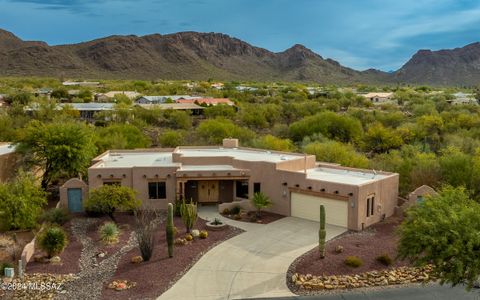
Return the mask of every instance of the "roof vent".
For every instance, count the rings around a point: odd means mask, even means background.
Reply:
[[[285,160],[287,160],[287,158],[283,155],[279,158],[284,161]]]

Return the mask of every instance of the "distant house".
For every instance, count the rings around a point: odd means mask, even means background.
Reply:
[[[85,81],[81,82],[71,81],[66,81],[62,83],[65,86],[94,86],[92,87],[99,86],[100,84],[100,82],[89,82]]]
[[[258,88],[254,87],[239,85],[238,87],[237,85],[235,89],[238,91],[247,92],[252,92],[258,90]]]
[[[169,110],[167,109],[186,111],[191,111],[192,116],[193,115],[201,115],[204,108],[204,107],[198,105],[194,103],[166,103],[162,104],[136,104],[136,106],[141,107],[145,109],[156,109]]]
[[[124,95],[130,99],[134,99],[140,96],[141,94],[135,91],[111,91],[104,94],[107,97],[112,98],[119,94]]]
[[[470,104],[477,105],[479,104],[478,101],[473,94],[467,93],[459,92],[452,95],[454,98],[450,100],[447,100],[447,102],[453,105]]]
[[[196,104],[209,106],[224,105],[235,106],[235,103],[227,98],[197,98],[195,99],[179,99],[174,102],[179,103],[194,103]]]
[[[113,111],[115,107],[116,103],[98,103],[93,102],[89,103],[63,103],[57,104],[56,110],[60,110],[66,107],[70,107],[75,110],[79,111],[79,117],[84,120],[88,121],[92,121],[97,113],[105,111]],[[27,112],[30,112],[38,110],[39,106],[36,102],[27,107],[23,109]]]
[[[370,100],[371,103],[375,104],[379,104],[388,102],[392,101],[394,97],[394,93],[390,92],[373,92],[369,93],[361,95],[362,96],[369,100]]]
[[[37,89],[34,93],[35,96],[38,97],[45,97],[49,99],[50,99],[51,94],[53,91],[53,89],[49,88],[40,88],[42,89]]]
[[[160,96],[143,96],[136,100],[135,103],[138,104],[160,104],[167,103],[169,99],[173,102],[180,99],[198,99],[202,97],[200,97],[185,95],[164,95]]]
[[[224,84],[220,82],[216,83],[212,83],[210,86],[213,88],[220,90],[224,88]]]
[[[15,145],[8,143],[0,142],[0,182],[4,182],[14,177],[14,175],[19,159],[18,153],[15,153]]]

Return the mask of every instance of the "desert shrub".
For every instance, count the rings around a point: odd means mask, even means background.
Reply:
[[[111,222],[107,222],[103,224],[102,224],[99,229],[99,234],[102,241],[106,243],[114,243],[118,242],[118,238],[120,233],[120,231],[118,227],[115,223]]]
[[[222,214],[226,215],[230,214],[230,210],[227,208],[225,208],[222,213]]]
[[[58,208],[53,208],[51,209],[46,211],[42,214],[41,219],[43,222],[47,222],[51,224],[63,225],[64,224],[68,221],[70,217],[68,213],[64,209]]]
[[[233,215],[236,215],[240,213],[241,208],[239,206],[235,206],[231,208],[229,213]]]
[[[363,263],[363,262],[359,257],[355,256],[348,256],[347,258],[346,256],[345,262],[344,260],[345,265],[355,268],[356,268],[360,267]]]
[[[386,266],[390,266],[393,262],[392,258],[387,254],[384,254],[377,257],[376,258],[377,261],[382,264]]]
[[[199,237],[202,239],[206,239],[208,236],[208,231],[204,230],[203,229],[200,233]]]
[[[39,235],[38,240],[40,248],[46,252],[49,258],[55,255],[62,253],[68,242],[67,239],[67,235],[65,231],[60,227],[56,226],[52,226],[42,231]]]
[[[0,264],[0,276],[3,276],[5,271],[4,272],[5,268],[12,268],[14,267],[13,264],[12,264],[8,262],[4,262]]]
[[[143,211],[137,210],[135,212],[135,232],[137,239],[138,246],[142,257],[144,261],[149,261],[153,253],[154,248],[155,244],[154,237],[154,233],[157,226],[158,215],[158,211],[152,209],[142,210]]]

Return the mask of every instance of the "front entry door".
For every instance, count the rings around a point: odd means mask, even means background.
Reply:
[[[219,201],[219,182],[217,181],[200,181],[199,184],[199,196],[198,198],[200,203],[215,203]]]

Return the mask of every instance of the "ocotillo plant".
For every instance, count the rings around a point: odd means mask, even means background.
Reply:
[[[170,202],[168,205],[167,214],[166,234],[168,249],[168,253],[169,257],[173,257],[173,253],[174,235],[173,215],[173,206]]]
[[[319,239],[319,250],[320,258],[324,258],[325,256],[326,233],[325,226],[325,209],[323,205],[320,205],[320,220]]]
[[[197,205],[193,203],[186,204],[184,198],[183,201],[181,205],[181,209],[180,211],[182,220],[186,228],[186,232],[189,233],[195,224],[197,219]]]

